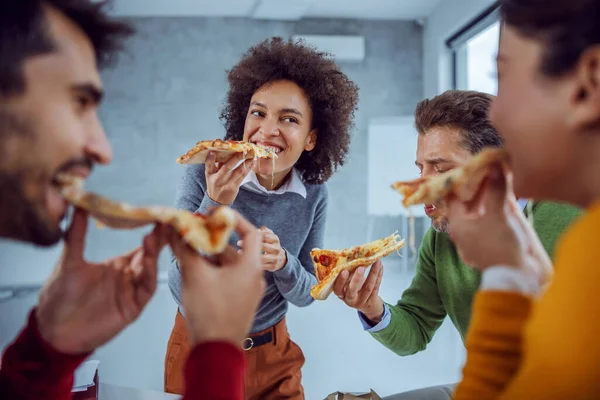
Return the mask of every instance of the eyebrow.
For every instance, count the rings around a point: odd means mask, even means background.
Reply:
[[[299,110],[291,108],[284,108],[280,110],[280,113],[291,113],[299,116],[303,118],[303,115]],[[269,108],[263,103],[255,101],[254,101],[250,104],[253,105],[258,106],[264,108]]]
[[[95,104],[99,104],[102,100],[104,96],[102,89],[96,85],[92,83],[83,83],[77,84],[72,85],[71,89],[76,92],[82,93],[90,97]]]
[[[426,163],[436,165],[446,163],[451,163],[451,161],[441,158],[432,158],[434,159],[429,159],[425,160]],[[420,166],[420,162],[419,164],[416,160],[415,163],[415,164],[418,168]]]

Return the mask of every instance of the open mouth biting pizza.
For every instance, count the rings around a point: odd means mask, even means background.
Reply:
[[[405,243],[396,232],[388,237],[365,244],[341,250],[334,250],[312,249],[311,254],[318,283],[311,288],[311,296],[318,300],[326,300],[333,290],[333,284],[341,272],[345,270],[352,272],[357,268],[363,266],[370,266],[378,260],[387,256],[401,249]]]
[[[58,179],[62,186],[61,193],[68,202],[86,211],[101,224],[114,229],[133,229],[151,224],[160,223],[172,226],[191,247],[204,254],[211,255],[222,253],[227,246],[235,224],[233,212],[229,207],[221,207],[217,208],[207,215],[195,214],[185,210],[181,210],[163,206],[138,207],[122,202],[117,202],[96,194],[84,191],[82,179],[69,176],[60,176]]]
[[[440,203],[451,193],[458,197],[461,201],[467,202],[472,200],[476,195],[490,171],[496,166],[504,166],[508,161],[508,154],[504,149],[485,149],[471,159],[467,164],[436,176],[430,176],[410,181],[393,183],[392,188],[404,197],[402,204],[406,207],[422,204],[430,204],[435,205]]]
[[[198,142],[194,147],[185,154],[181,156],[177,159],[177,163],[182,164],[202,164],[206,162],[209,153],[213,150],[216,154],[216,162],[223,163],[230,159],[235,153],[243,153],[245,159],[271,158],[273,160],[277,158],[276,150],[252,143],[240,141],[222,140],[218,139],[216,140],[211,140]]]

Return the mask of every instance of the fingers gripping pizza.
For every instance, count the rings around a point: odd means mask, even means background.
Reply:
[[[234,216],[232,210],[226,207],[220,207],[207,215],[195,214],[185,210],[180,210],[163,206],[137,207],[126,203],[113,201],[105,197],[92,193],[83,190],[83,183],[80,179],[68,176],[62,176],[58,179],[62,185],[62,195],[70,203],[89,212],[91,216],[103,225],[117,229],[133,229],[151,224],[160,223],[172,226],[190,246],[207,255],[220,254],[226,247],[234,228]]]
[[[311,256],[313,262],[318,283],[311,288],[311,296],[318,300],[325,300],[333,290],[333,284],[341,272],[345,270],[352,272],[357,268],[363,266],[370,266],[378,260],[391,254],[401,249],[405,243],[396,232],[388,237],[358,246],[341,250],[334,250],[312,249]]]
[[[403,203],[405,207],[421,204],[438,204],[451,193],[455,195],[462,201],[467,202],[473,199],[476,195],[486,177],[492,169],[497,166],[504,166],[508,161],[508,155],[504,149],[485,149],[470,160],[467,164],[436,176],[430,176],[406,182],[397,182],[392,185],[392,188],[404,196]]]
[[[247,142],[240,141],[222,140],[219,139],[215,140],[211,140],[198,142],[194,147],[185,154],[181,156],[177,159],[177,163],[182,164],[202,164],[206,162],[209,153],[213,150],[216,154],[216,162],[223,163],[230,159],[235,153],[243,153],[245,159],[271,158],[273,160],[277,158],[276,150],[262,146]]]

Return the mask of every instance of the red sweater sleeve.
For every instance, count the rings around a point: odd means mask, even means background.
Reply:
[[[27,326],[23,329],[18,337],[4,352],[0,366],[0,397],[4,399],[19,400],[66,400],[70,399],[75,370],[85,359],[88,355],[70,355],[61,353],[52,348],[40,335],[34,309],[30,314]]]
[[[207,342],[195,346],[188,357],[185,370],[185,380],[186,384],[184,400],[198,400],[202,399],[221,400],[245,400],[245,389],[244,384],[246,361],[242,350],[233,344],[222,342]]]

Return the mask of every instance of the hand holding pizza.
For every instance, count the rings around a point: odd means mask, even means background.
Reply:
[[[124,255],[98,263],[90,263],[84,260],[85,239],[87,228],[88,216],[82,209],[76,209],[65,242],[64,250],[59,262],[52,275],[41,290],[36,316],[41,336],[57,350],[69,354],[81,354],[90,352],[109,341],[138,317],[154,293],[157,285],[157,269],[158,257],[167,240],[167,232],[164,226],[157,225],[153,231],[144,238],[142,246]]]
[[[235,230],[248,246],[238,253],[233,246],[229,246],[221,255],[209,259],[203,257],[183,241],[174,231],[170,240],[173,251],[179,262],[183,280],[183,291],[182,300],[191,341],[195,344],[215,340],[226,340],[240,347],[248,332],[266,287],[263,271],[261,267],[261,249],[262,233],[235,211]]]
[[[266,227],[262,227],[258,230],[262,232],[263,240],[261,249],[262,253],[262,257],[263,269],[269,271],[274,272],[282,269],[287,264],[287,256],[285,251],[282,247],[279,238],[273,231]],[[240,248],[244,245],[243,240],[239,240],[237,244]]]
[[[244,153],[236,153],[227,161],[219,164],[216,160],[216,153],[211,151],[206,161],[206,166],[205,173],[207,185],[207,195],[214,201],[223,205],[231,205],[237,196],[242,181],[250,172],[256,164],[256,160],[244,160]]]
[[[535,277],[542,283],[546,282],[552,274],[552,264],[533,228],[526,219],[517,202],[512,190],[512,175],[496,167],[490,174],[475,198],[468,204],[460,201],[455,197],[449,197],[448,202],[448,214],[450,235],[452,240],[456,245],[460,256],[466,263],[479,270],[484,270],[492,266],[506,266],[518,268]]]
[[[384,312],[384,306],[383,301],[379,295],[379,290],[381,283],[383,272],[383,265],[380,260],[374,263],[366,279],[364,276],[366,269],[362,267],[357,268],[352,274],[347,271],[342,271],[334,283],[334,293],[345,303],[352,308],[356,309],[365,315],[367,319],[376,324],[380,322]]]

